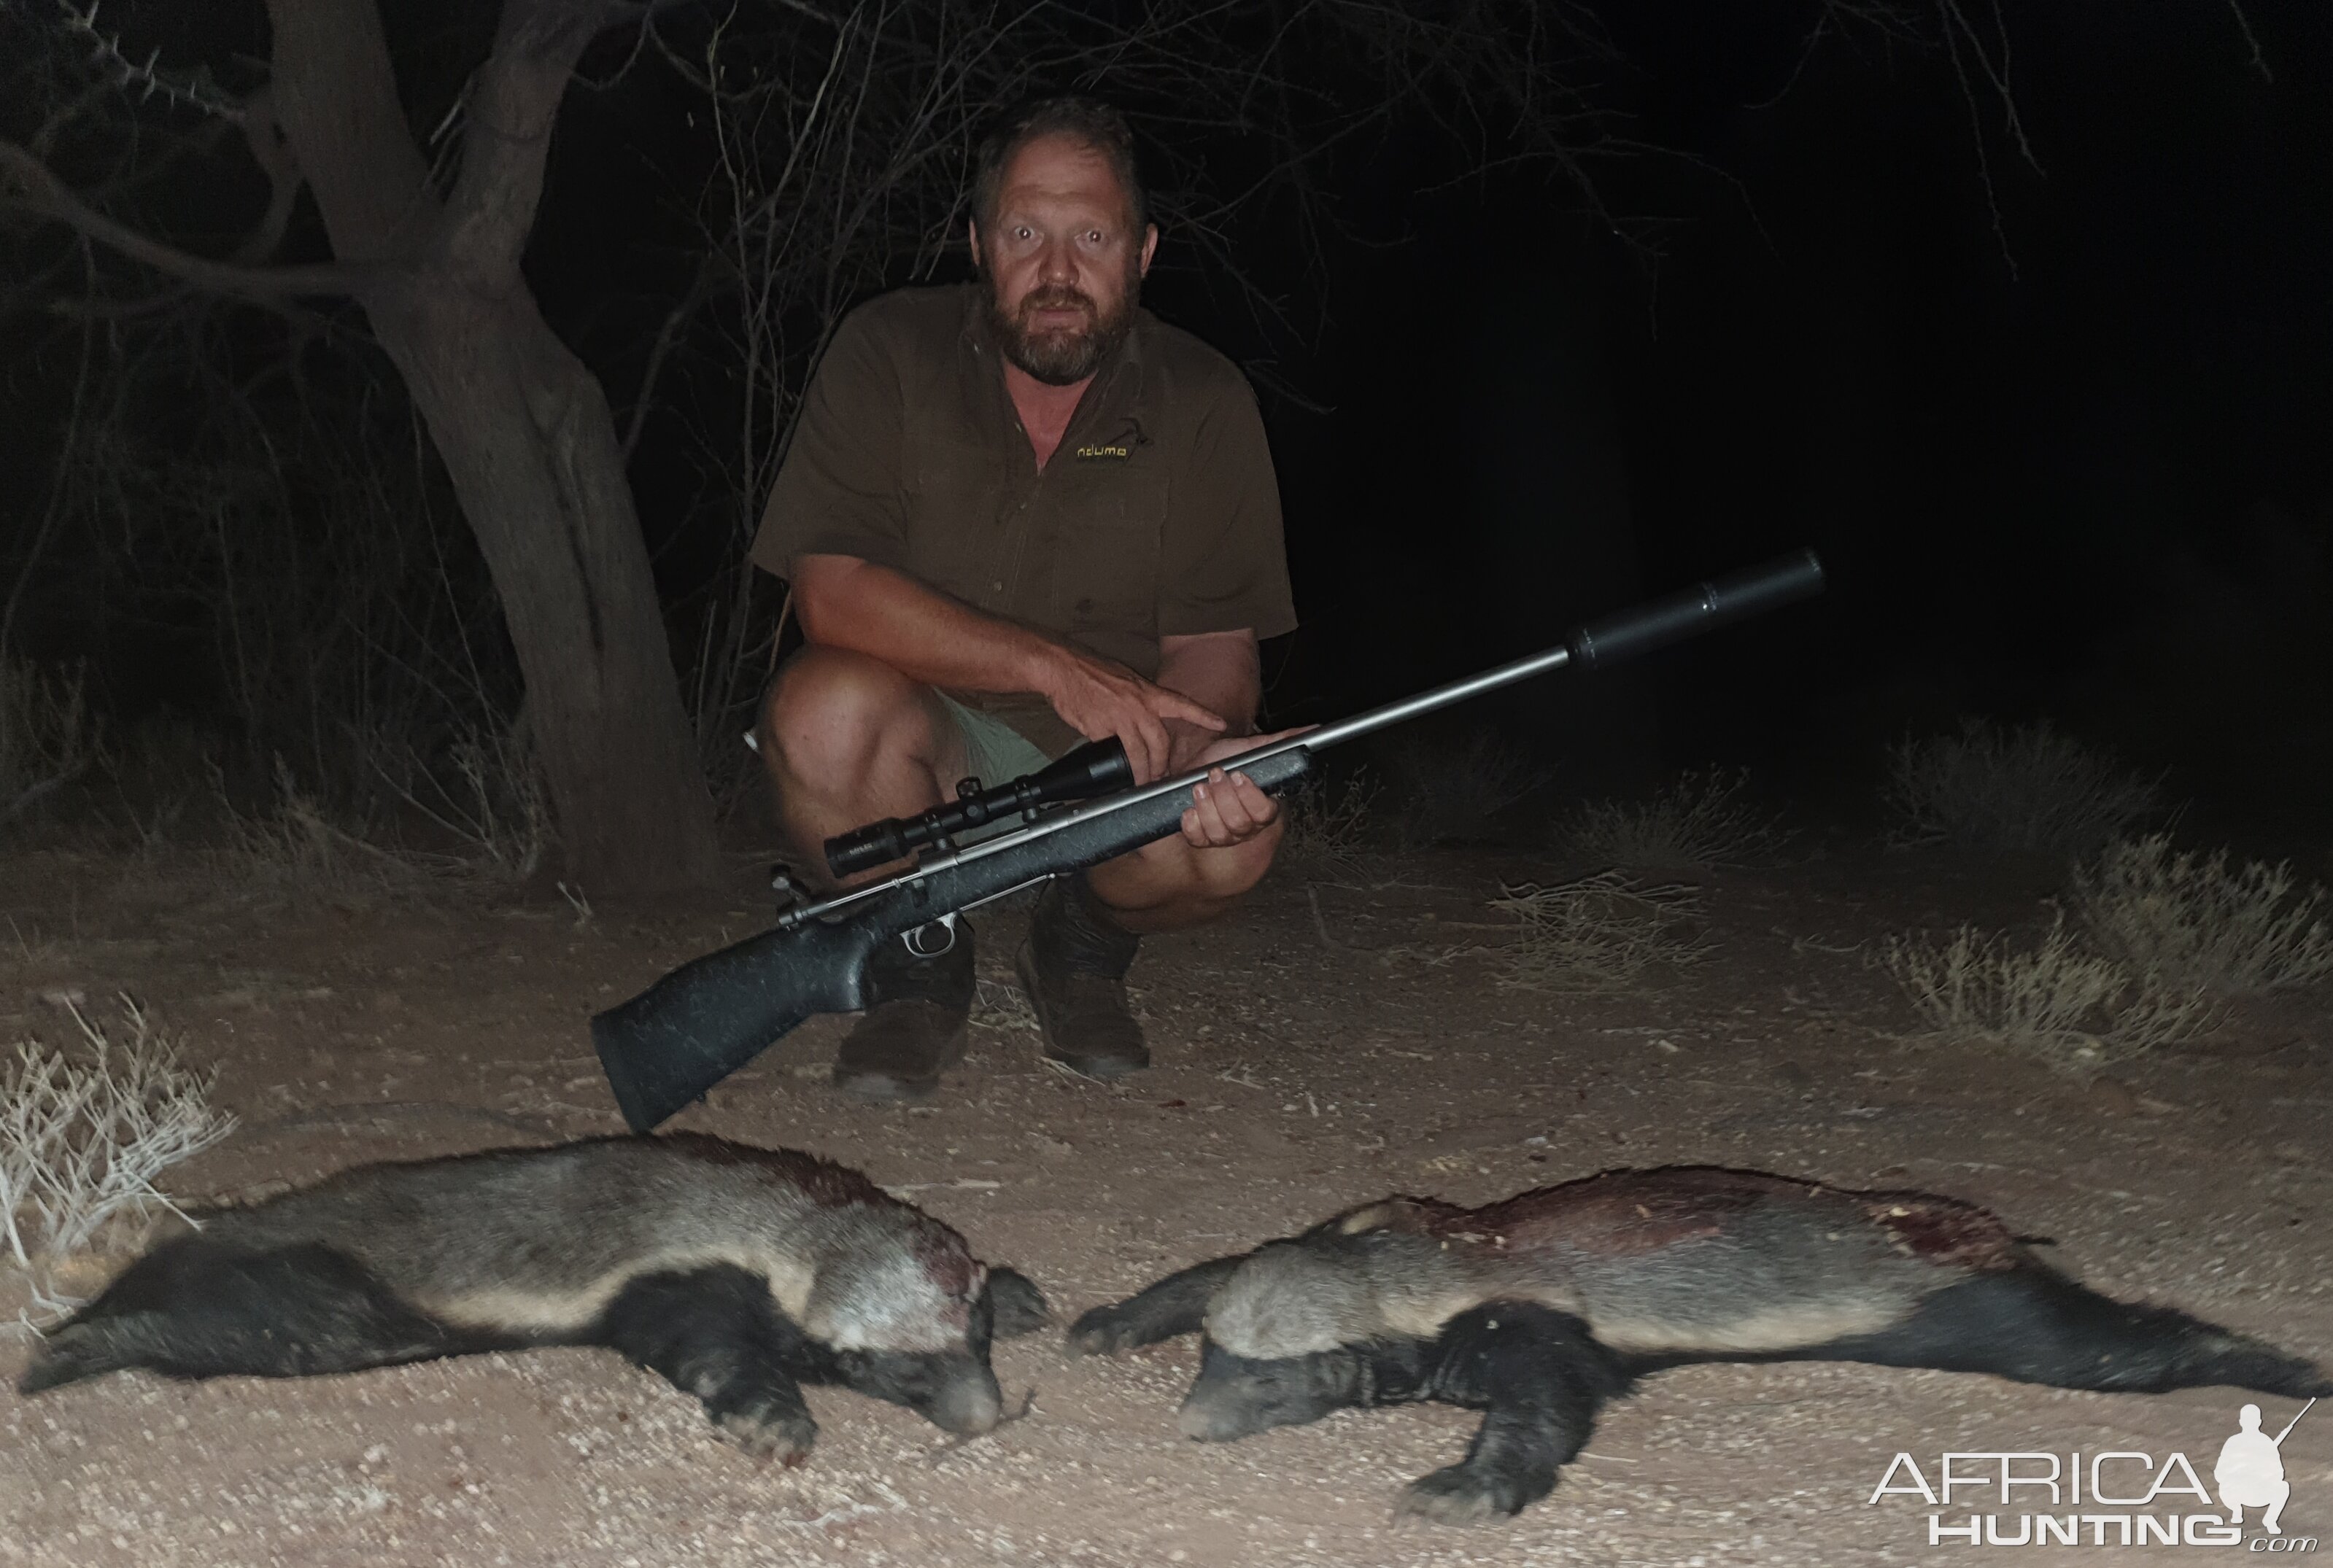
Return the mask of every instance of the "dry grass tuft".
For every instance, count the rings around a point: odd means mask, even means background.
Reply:
[[[1582,807],[1568,832],[1569,840],[1577,854],[1600,864],[1660,869],[1678,869],[1771,865],[1783,856],[1787,836],[1773,817],[1758,813],[1735,798],[1747,782],[1746,772],[1714,770],[1685,772],[1676,782],[1643,802],[1594,801]]]
[[[434,871],[485,883],[514,884],[528,879],[542,866],[554,838],[549,798],[539,760],[523,726],[466,727],[448,748],[443,779],[412,757],[405,772],[413,782],[394,787],[398,798],[445,832],[456,846],[451,855],[429,856]]]
[[[272,808],[257,814],[240,810],[219,791],[226,826],[226,874],[235,884],[266,895],[302,903],[313,901],[361,905],[415,892],[424,873],[413,859],[374,845],[361,833],[336,823],[316,798],[302,789],[281,757],[275,761],[276,798]]]
[[[0,1224],[5,1224],[5,1259],[28,1276],[34,1309],[47,1315],[70,1308],[54,1287],[57,1268],[79,1254],[94,1249],[118,1226],[127,1226],[173,1207],[155,1182],[164,1171],[216,1143],[232,1130],[235,1121],[208,1104],[211,1077],[186,1069],[175,1045],[141,1011],[124,1003],[130,1037],[118,1044],[76,1009],[72,1015],[83,1037],[80,1049],[68,1053],[22,1041],[0,1073]]]
[[[1412,851],[1455,842],[1479,842],[1495,837],[1497,819],[1547,787],[1554,770],[1528,758],[1492,732],[1479,731],[1462,746],[1438,745],[1429,739],[1415,739],[1392,755],[1388,764],[1399,803],[1397,827],[1402,846]]]
[[[1366,772],[1360,772],[1336,785],[1316,774],[1282,798],[1286,827],[1274,861],[1297,872],[1315,875],[1347,875],[1359,869],[1368,856],[1367,840],[1380,785]]]
[[[2226,851],[2173,853],[2167,836],[2157,835],[2109,846],[2095,866],[2077,869],[2073,905],[2100,949],[2158,989],[2248,994],[2306,984],[2333,974],[2333,939],[2319,912],[2324,896],[2320,887],[2297,893],[2290,864],[2249,863],[2231,873]]]
[[[2197,993],[2177,993],[2143,983],[2112,958],[2086,950],[2059,919],[2035,951],[2019,953],[2002,939],[1963,925],[1944,946],[1899,937],[1889,938],[1878,961],[1899,982],[1937,1041],[2002,1044],[2037,1052],[2062,1069],[2080,1071],[2195,1035],[2210,1025],[2213,1010]]]
[[[1689,888],[1641,886],[1616,871],[1608,871],[1551,887],[1531,884],[1506,886],[1490,906],[1515,917],[1519,929],[1498,951],[1504,962],[1502,987],[1556,991],[1610,991],[1632,987],[1655,967],[1687,964],[1702,957],[1705,948],[1681,929],[1697,907],[1697,897]]]
[[[1899,820],[1891,840],[1901,846],[1944,845],[1978,853],[2028,851],[2083,856],[2115,839],[2160,807],[2160,779],[2146,778],[2042,724],[2007,729],[1971,719],[1957,735],[1904,741],[1892,750],[1885,799]]]

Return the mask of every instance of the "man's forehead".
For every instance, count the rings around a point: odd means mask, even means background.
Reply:
[[[1112,161],[1103,151],[1070,136],[1054,134],[1037,137],[1016,152],[1004,170],[998,196],[999,213],[1017,207],[1080,206],[1099,207],[1122,217],[1129,200]]]

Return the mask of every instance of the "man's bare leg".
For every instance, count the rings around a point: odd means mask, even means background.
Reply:
[[[764,703],[760,732],[763,758],[775,789],[780,820],[799,869],[812,885],[826,890],[837,885],[823,859],[823,841],[877,818],[914,815],[940,802],[946,781],[965,770],[965,742],[930,688],[862,654],[813,645],[800,652],[780,672]],[[833,1082],[847,1095],[878,1104],[920,1100],[936,1091],[941,1073],[961,1057],[975,980],[972,927],[959,921],[950,945],[934,955],[928,928],[913,949],[900,941],[887,943],[870,957],[865,976],[870,1006],[838,1050]]]
[[[775,790],[781,826],[807,879],[822,889],[834,886],[821,851],[825,840],[879,818],[911,816],[940,803],[968,767],[962,731],[948,718],[933,690],[868,655],[813,645],[799,652],[782,667],[765,698],[760,732],[762,756]]]
[[[1138,935],[1188,928],[1219,918],[1260,882],[1271,865],[1284,832],[1284,821],[1275,821],[1254,837],[1225,847],[1198,847],[1177,837],[1160,840],[1092,869],[1087,876],[1093,892],[1116,923]]]

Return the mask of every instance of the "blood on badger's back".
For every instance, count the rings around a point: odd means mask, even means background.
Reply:
[[[1442,1223],[1493,1248],[1561,1272],[1599,1341],[1627,1351],[1775,1352],[1887,1326],[1936,1291],[1974,1275],[2033,1267],[2031,1257],[1997,1217],[1959,1200],[1911,1191],[1857,1192],[1760,1172],[1693,1167],[1608,1172],[1525,1194]]]
[[[2040,1262],[1994,1214],[1954,1198],[1912,1190],[1857,1191],[1764,1173],[1707,1166],[1610,1171],[1473,1209],[1396,1199],[1350,1213],[1333,1229],[1368,1248],[1372,1292],[1397,1330],[1416,1334],[1491,1299],[1527,1299],[1577,1315],[1600,1343],[1649,1362],[1804,1357],[1985,1371],[2064,1386],[2160,1388],[2222,1383],[2305,1396],[2333,1388],[2311,1362],[2171,1309],[2121,1303],[2079,1285]]]

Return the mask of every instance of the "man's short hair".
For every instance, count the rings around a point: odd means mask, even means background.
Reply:
[[[1134,232],[1138,235],[1149,221],[1147,196],[1138,171],[1132,129],[1120,110],[1098,100],[1081,96],[1061,96],[1031,102],[1013,111],[984,139],[977,152],[972,194],[972,216],[985,230],[992,226],[1005,170],[1021,149],[1041,137],[1058,135],[1078,141],[1107,159],[1128,197]]]

